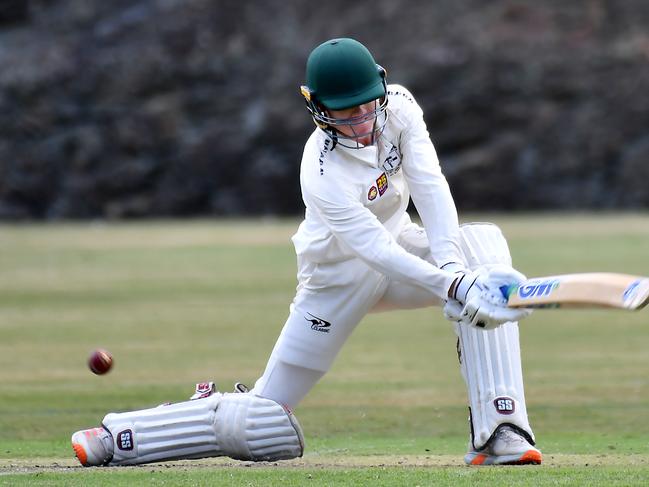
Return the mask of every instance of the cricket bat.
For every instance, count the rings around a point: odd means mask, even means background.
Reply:
[[[641,309],[649,303],[649,278],[640,276],[616,273],[579,273],[533,278],[529,279],[519,284],[504,286],[500,288],[508,303],[508,307],[543,308],[595,308],[602,307],[634,310]]]

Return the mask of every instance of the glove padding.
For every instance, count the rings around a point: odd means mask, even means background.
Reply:
[[[454,292],[454,297],[449,299],[444,307],[444,315],[449,320],[484,329],[493,329],[507,322],[520,320],[531,314],[531,310],[523,308],[508,308],[506,299],[501,292],[500,287],[506,285],[516,284],[526,280],[525,276],[511,267],[502,265],[480,267],[475,271],[462,273],[456,285]]]

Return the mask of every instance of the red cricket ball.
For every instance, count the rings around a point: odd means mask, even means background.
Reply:
[[[91,371],[95,374],[100,375],[107,373],[111,368],[113,363],[113,359],[111,354],[107,350],[101,349],[95,349],[90,355],[88,359],[88,366]]]

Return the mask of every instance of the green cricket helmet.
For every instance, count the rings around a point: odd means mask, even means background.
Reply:
[[[301,87],[301,92],[306,101],[307,108],[317,126],[322,129],[336,141],[347,147],[360,148],[357,139],[371,134],[357,134],[353,128],[373,118],[374,126],[372,133],[373,139],[379,136],[387,121],[387,94],[386,71],[376,63],[372,55],[364,45],[354,39],[340,38],[327,41],[315,48],[308,58],[306,69],[306,85]],[[327,110],[342,110],[365,104],[376,99],[375,109],[369,113],[360,116],[343,119],[332,118]],[[342,125],[350,125],[355,135],[351,137],[342,134],[335,128]],[[351,140],[356,144],[346,145],[344,140]]]

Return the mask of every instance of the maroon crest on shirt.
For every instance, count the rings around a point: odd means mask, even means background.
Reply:
[[[380,177],[376,180],[379,196],[381,196],[385,193],[388,188],[388,179],[386,173],[382,173]]]
[[[373,201],[376,197],[378,193],[377,187],[373,186],[369,189],[368,193],[367,198],[368,196],[368,200]]]

